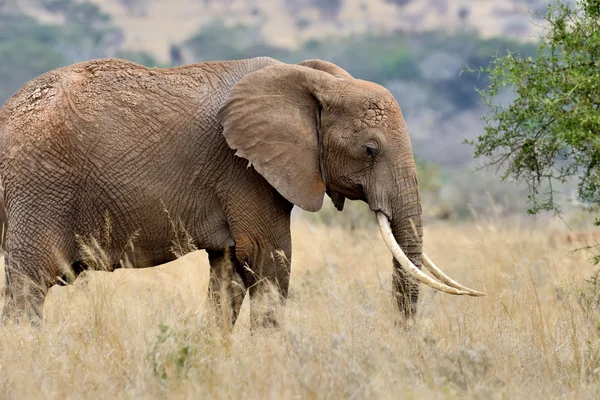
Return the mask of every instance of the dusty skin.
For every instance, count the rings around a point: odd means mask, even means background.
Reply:
[[[590,301],[585,282],[595,271],[584,252],[572,253],[570,244],[551,242],[546,223],[537,228],[524,227],[524,221],[511,221],[510,228],[492,221],[459,225],[433,224],[426,227],[427,250],[449,274],[463,282],[489,292],[485,298],[447,296],[424,287],[415,324],[407,329],[396,326],[400,318],[389,293],[392,284],[388,250],[376,230],[352,231],[295,221],[292,225],[294,253],[290,293],[281,330],[250,332],[248,302],[244,303],[239,321],[231,335],[223,335],[215,326],[205,308],[209,268],[204,251],[195,252],[164,266],[141,270],[125,270],[112,273],[93,272],[69,287],[52,287],[45,306],[45,320],[39,328],[11,323],[0,327],[0,398],[216,398],[306,398],[398,398],[469,399],[537,398],[592,399],[600,392],[600,345],[598,333],[599,310]]]

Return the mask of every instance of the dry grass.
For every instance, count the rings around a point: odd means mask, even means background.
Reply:
[[[205,311],[208,265],[203,252],[193,253],[170,265],[144,270],[122,270],[113,274],[94,272],[70,287],[52,289],[45,307],[46,321],[40,328],[10,324],[0,327],[0,398],[350,398],[595,398],[600,391],[600,352],[599,311],[586,280],[595,272],[584,253],[570,253],[568,246],[549,242],[548,228],[525,228],[514,222],[508,227],[491,222],[456,226],[436,225],[426,228],[426,248],[435,261],[464,284],[489,292],[488,298],[457,298],[423,288],[418,319],[409,329],[396,326],[398,314],[391,301],[391,257],[375,231],[351,231],[294,222],[294,254],[291,293],[282,330],[250,333],[247,302],[243,306],[242,315],[231,336],[221,334]]]

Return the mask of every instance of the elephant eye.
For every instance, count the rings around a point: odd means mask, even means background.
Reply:
[[[369,144],[365,146],[365,148],[367,153],[371,158],[375,158],[377,156],[378,150],[376,146],[372,144]]]

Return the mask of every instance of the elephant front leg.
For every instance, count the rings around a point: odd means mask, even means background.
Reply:
[[[243,266],[243,278],[246,283],[250,293],[250,307],[251,329],[266,328],[277,328],[283,320],[283,308],[288,295],[291,259],[291,237],[288,225],[281,227],[277,235],[262,235],[252,236],[248,234],[240,234],[235,236],[236,246],[236,255],[238,260]],[[264,240],[268,237],[277,238],[270,240]]]
[[[284,307],[288,294],[290,274],[291,249],[275,248],[266,248],[259,250],[259,256],[254,258],[254,262],[246,267],[246,278],[253,283],[249,286],[250,296],[250,306],[251,328],[253,330],[264,328],[278,328],[283,320]]]
[[[243,268],[235,256],[235,248],[231,247],[220,251],[208,251],[210,265],[209,298],[212,304],[219,325],[228,329],[232,328],[236,321],[246,293],[246,284],[240,275]]]
[[[236,192],[236,196],[243,197],[245,202],[233,201],[228,206],[228,223],[231,236],[235,243],[235,256],[242,268],[240,273],[249,291],[251,329],[279,327],[282,321],[283,308],[288,295],[292,250],[290,222],[293,205],[283,198],[261,180],[251,187],[248,183],[239,185],[241,192]],[[248,182],[255,178],[249,176]]]

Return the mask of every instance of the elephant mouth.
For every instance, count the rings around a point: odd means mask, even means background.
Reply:
[[[390,224],[390,219],[382,212],[376,211],[377,220],[381,234],[388,248],[394,257],[407,272],[420,282],[442,292],[455,295],[466,295],[478,297],[488,295],[485,293],[471,289],[453,280],[434,264],[423,251],[422,256],[423,265],[438,281],[437,281],[426,274],[414,265],[406,255],[394,237]]]

